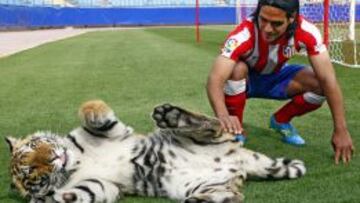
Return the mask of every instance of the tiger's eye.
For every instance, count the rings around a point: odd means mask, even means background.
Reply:
[[[35,165],[31,166],[28,168],[28,174],[32,174],[38,167]]]

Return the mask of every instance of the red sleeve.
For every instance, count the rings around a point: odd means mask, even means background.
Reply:
[[[221,51],[221,55],[225,57],[229,58],[235,61],[237,61],[241,58],[242,58],[253,49],[254,37],[254,24],[250,21],[244,21],[231,32],[230,33],[227,38]]]
[[[300,19],[300,25],[297,30],[295,36],[298,40],[298,45],[299,49],[305,49],[308,55],[316,55],[323,52],[327,50],[322,38],[321,34],[317,27],[313,24],[309,22],[304,19]]]

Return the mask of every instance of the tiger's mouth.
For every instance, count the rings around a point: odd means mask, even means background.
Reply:
[[[67,165],[69,157],[68,156],[67,150],[65,149],[61,154],[57,156],[57,158],[60,162],[59,163],[60,168],[59,166],[60,169],[65,169]]]
[[[65,169],[67,165],[69,157],[66,149],[65,149],[63,154],[60,156],[60,160],[62,161],[62,169]]]
[[[63,149],[65,150],[60,153],[56,155],[55,156],[51,161],[51,162],[55,164],[57,169],[60,170],[61,170],[65,169],[68,163],[69,157],[69,156],[66,149]]]

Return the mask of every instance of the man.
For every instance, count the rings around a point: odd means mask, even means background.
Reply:
[[[208,79],[207,89],[210,102],[215,113],[226,131],[236,134],[243,134],[242,123],[242,116],[246,98],[292,99],[270,117],[270,127],[276,130],[282,134],[282,140],[286,143],[298,146],[304,145],[305,141],[290,123],[292,118],[318,109],[326,99],[331,111],[334,125],[332,143],[335,154],[334,158],[336,165],[341,158],[346,163],[350,161],[354,149],[351,137],[348,131],[345,119],[342,94],[336,79],[335,74],[326,47],[323,43],[319,30],[312,24],[299,15],[299,0],[259,0],[258,6],[251,18],[247,19],[239,25],[229,34],[221,53],[216,59]],[[289,65],[285,62],[297,51],[306,50],[312,68],[299,65]]]

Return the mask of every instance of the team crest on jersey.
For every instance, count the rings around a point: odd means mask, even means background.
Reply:
[[[237,39],[231,38],[227,40],[224,47],[224,52],[229,53],[230,53],[236,49],[238,45],[238,41],[236,40]]]
[[[287,45],[289,46],[285,46],[283,49],[283,53],[284,57],[289,58],[290,58],[294,55],[296,51],[294,46],[292,45]]]

